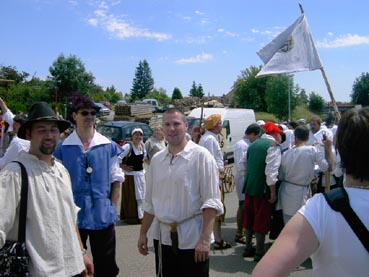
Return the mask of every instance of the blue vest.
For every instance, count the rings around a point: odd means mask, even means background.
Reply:
[[[120,151],[115,143],[105,144],[101,144],[90,148],[88,152],[83,152],[80,146],[76,145],[63,145],[61,141],[53,155],[62,162],[69,172],[71,177],[74,200],[77,206],[81,209],[78,214],[78,227],[82,229],[101,230],[115,223],[117,219],[117,215],[116,210],[110,199],[111,189],[111,158],[119,154]],[[89,174],[89,169],[93,170]]]

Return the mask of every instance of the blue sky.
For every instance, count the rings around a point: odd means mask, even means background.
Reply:
[[[140,60],[146,59],[150,65],[156,88],[164,88],[170,97],[174,88],[178,86],[184,96],[188,94],[193,81],[202,84],[205,94],[222,95],[229,92],[241,71],[253,65],[258,66],[262,63],[256,52],[297,19],[300,15],[298,1],[288,0],[229,0],[225,1],[215,0],[104,0],[2,0],[0,11],[1,38],[0,43],[0,64],[6,66],[15,66],[18,71],[24,71],[43,79],[49,75],[48,68],[59,54],[75,55],[83,61],[87,70],[95,76],[95,82],[104,87],[113,85],[125,94],[130,91],[136,68]],[[301,1],[320,57],[335,97],[336,101],[349,101],[353,83],[364,72],[368,72],[369,56],[368,2],[363,0],[354,1],[332,0]],[[326,100],[330,99],[320,70],[308,72],[295,73],[295,82],[309,93],[313,91],[319,94]]]

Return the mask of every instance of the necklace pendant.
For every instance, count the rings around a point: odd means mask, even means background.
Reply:
[[[86,172],[90,174],[93,172],[92,166],[91,168],[90,166],[86,168]]]

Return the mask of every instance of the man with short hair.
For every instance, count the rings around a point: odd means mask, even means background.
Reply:
[[[237,195],[239,200],[239,204],[237,212],[237,231],[235,237],[235,241],[239,243],[245,244],[245,234],[243,226],[244,214],[244,204],[245,196],[242,191],[244,184],[246,171],[247,157],[247,150],[250,144],[261,136],[262,130],[260,126],[256,123],[249,125],[245,131],[244,137],[235,144],[234,149],[234,180],[236,188]]]
[[[327,139],[332,142],[334,139],[332,131],[324,126],[322,126],[322,122],[320,117],[316,115],[313,115],[310,120],[309,123],[310,130],[309,135],[309,139],[306,145],[312,145],[316,147],[321,153],[325,154],[324,146],[324,141]],[[318,177],[318,181],[315,189],[313,185],[313,194],[323,192],[325,189],[326,175],[328,172],[329,176],[330,186],[335,185],[336,181],[333,176],[333,172],[324,171],[318,167],[316,171],[316,176]],[[333,146],[330,151],[334,154],[336,154]],[[335,156],[335,161],[339,162],[339,157]],[[332,167],[333,168],[337,167],[334,164]]]
[[[123,173],[119,166],[118,159],[118,155],[120,152],[118,145],[102,135],[95,130],[95,125],[96,115],[99,109],[91,99],[79,94],[75,94],[71,97],[72,105],[70,112],[70,118],[76,125],[76,129],[63,141],[58,146],[55,152],[55,157],[62,161],[64,165],[68,170],[72,178],[72,182],[74,198],[76,203],[81,209],[78,214],[78,225],[84,247],[87,248],[87,239],[89,239],[95,270],[95,276],[118,276],[119,270],[116,261],[116,247],[115,224],[117,220],[117,213],[116,208],[119,197],[120,185],[124,178]]]
[[[314,168],[315,164],[319,165],[321,170],[325,171],[332,168],[333,164],[332,152],[331,150],[332,142],[327,139],[324,142],[324,154],[316,149],[315,147],[306,145],[306,143],[309,137],[309,129],[305,126],[298,126],[294,131],[295,143],[295,147],[286,151],[282,156],[281,164],[279,172],[279,178],[282,182],[279,191],[278,206],[283,212],[284,225],[286,224],[297,211],[306,203],[307,199],[311,197],[310,184],[314,177]]]
[[[258,262],[264,254],[265,235],[269,232],[272,209],[272,205],[276,200],[276,183],[278,180],[278,171],[281,160],[281,149],[280,144],[282,139],[281,137],[282,131],[274,122],[266,122],[263,128],[267,133],[250,145],[247,152],[247,165],[245,183],[243,190],[245,194],[245,216],[244,225],[246,229],[246,246],[243,255],[245,257],[254,257],[254,261]],[[252,237],[255,233],[256,243],[256,249],[252,247]]]
[[[69,122],[58,119],[48,104],[44,102],[37,102],[30,107],[28,121],[19,128],[18,135],[22,138],[30,139],[30,148],[28,152],[22,152],[18,160],[25,166],[29,181],[25,240],[30,259],[29,270],[30,276],[75,276],[81,274],[93,274],[93,264],[86,254],[80,241],[76,224],[78,208],[74,203],[69,173],[66,168],[53,158],[53,152],[59,140],[59,134],[70,126]],[[6,240],[17,240],[19,216],[19,208],[21,185],[21,170],[18,164],[10,162],[0,172],[0,249],[4,244]]]
[[[178,108],[170,108],[163,114],[163,130],[169,146],[158,153],[151,159],[144,208],[144,215],[137,245],[139,252],[143,255],[148,255],[147,233],[155,218],[154,224],[151,228],[154,232],[153,236],[156,241],[157,273],[161,276],[209,276],[209,255],[212,238],[212,230],[215,217],[223,212],[223,206],[220,200],[218,170],[214,159],[209,152],[192,141],[185,138],[188,125],[185,115]]]

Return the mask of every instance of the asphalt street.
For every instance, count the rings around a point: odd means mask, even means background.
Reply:
[[[224,250],[218,251],[211,250],[210,265],[210,276],[216,277],[225,276],[250,276],[255,264],[252,258],[243,258],[242,255],[244,245],[233,242],[236,230],[236,213],[238,202],[237,196],[235,191],[228,193],[226,193],[225,202],[227,208],[226,219],[222,226],[222,230],[223,238],[232,244],[232,248]],[[139,254],[136,246],[138,238],[140,225],[128,225],[121,221],[117,225],[116,229],[117,235],[117,259],[120,270],[120,276],[131,277],[155,276],[155,261],[152,243],[150,243],[150,252],[148,256],[143,256]],[[312,272],[310,259],[302,265],[292,272],[290,276],[302,277],[311,276]],[[272,243],[267,240],[267,246]]]

